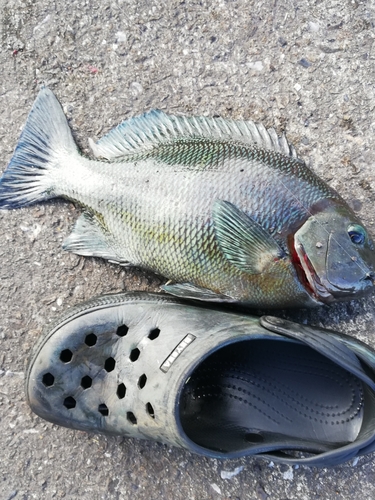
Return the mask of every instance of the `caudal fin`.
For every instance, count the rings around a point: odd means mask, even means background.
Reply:
[[[53,93],[47,88],[43,88],[39,93],[30,112],[16,148],[9,164],[0,180],[0,208],[15,208],[24,206],[35,202],[52,198],[58,195],[55,188],[53,171],[60,167],[62,155],[77,154],[77,147],[73,139],[68,123],[61,107]]]

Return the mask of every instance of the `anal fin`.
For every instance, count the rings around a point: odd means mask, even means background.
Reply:
[[[122,259],[112,247],[109,234],[106,234],[106,229],[96,216],[96,215],[89,211],[85,211],[77,220],[72,232],[64,241],[62,246],[64,250],[80,255],[100,257],[122,265],[127,263]]]
[[[192,299],[210,302],[237,302],[230,297],[223,294],[219,294],[211,290],[188,283],[175,283],[171,284],[162,285],[161,288],[166,292],[172,295],[179,297],[183,299]]]

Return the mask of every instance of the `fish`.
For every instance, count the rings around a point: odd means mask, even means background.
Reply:
[[[357,297],[373,291],[375,259],[374,243],[365,227],[342,197],[307,166],[284,136],[253,122],[218,118],[177,116],[154,110],[124,121],[97,142],[89,141],[94,158],[84,157],[76,145],[61,105],[51,90],[45,87],[40,90],[28,117],[13,155],[0,180],[0,209],[18,208],[57,197],[75,202],[84,209],[62,247],[78,255],[100,257],[119,264],[137,266],[161,275],[168,280],[162,287],[164,291],[181,298],[223,303],[242,304],[248,307],[266,308],[311,307]]]

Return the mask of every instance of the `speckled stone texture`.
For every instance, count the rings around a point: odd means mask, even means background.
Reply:
[[[88,154],[87,137],[98,138],[124,119],[156,107],[167,112],[256,120],[285,133],[307,164],[345,197],[371,231],[375,232],[374,110],[375,76],[375,4],[369,1],[295,0],[264,2],[253,0],[222,1],[84,0],[59,2],[50,0],[3,0],[0,9],[1,28],[0,133],[1,170],[5,169],[40,85],[47,84],[61,100],[80,148]],[[180,450],[136,440],[102,437],[52,426],[32,414],[25,402],[23,379],[27,357],[41,330],[63,310],[80,301],[102,293],[136,289],[157,291],[162,280],[143,271],[121,268],[98,259],[81,258],[61,251],[61,241],[67,235],[81,211],[70,203],[57,200],[15,211],[0,211],[0,271],[1,287],[0,318],[0,498],[5,499],[74,499],[207,500],[327,499],[375,498],[375,475],[372,455],[330,470],[295,468],[249,459],[219,462],[194,456]],[[281,312],[289,318],[336,329],[355,336],[374,346],[374,298],[369,298],[315,311]]]

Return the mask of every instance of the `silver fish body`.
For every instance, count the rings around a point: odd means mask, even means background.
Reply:
[[[278,139],[275,133],[251,122],[238,122],[216,119],[173,117],[160,112],[152,112],[123,123],[92,147],[94,154],[103,159],[91,160],[79,154],[60,106],[51,91],[43,89],[36,100],[12,159],[0,182],[0,207],[11,208],[54,197],[63,197],[77,202],[85,208],[71,234],[64,242],[64,249],[83,255],[100,257],[121,263],[129,263],[149,269],[166,277],[173,282],[163,287],[166,291],[183,297],[214,301],[239,302],[262,307],[308,306],[352,297],[372,289],[375,257],[372,241],[361,223],[340,196],[301,162],[284,139]]]

